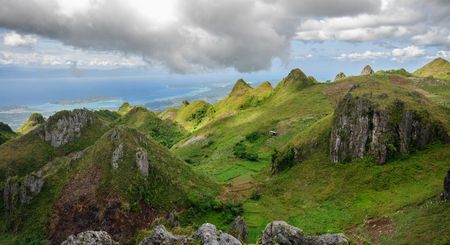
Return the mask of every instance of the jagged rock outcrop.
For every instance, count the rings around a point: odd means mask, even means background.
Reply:
[[[335,77],[335,79],[333,80],[337,81],[337,80],[345,78],[346,76],[343,72],[339,72]]]
[[[136,153],[136,163],[138,168],[142,175],[147,176],[148,176],[149,165],[148,161],[147,152],[145,149],[141,148],[140,147]]]
[[[163,225],[158,225],[158,226],[154,228],[152,234],[140,242],[139,245],[159,245],[186,244],[193,244],[192,239],[182,236],[176,236],[174,235],[168,231],[166,229]]]
[[[16,209],[20,206],[24,204],[28,204],[33,198],[39,194],[44,184],[44,181],[41,177],[34,174],[30,174],[22,178],[16,176],[14,177],[9,177],[6,181],[4,189],[4,198],[5,212],[10,213]]]
[[[119,144],[115,149],[113,152],[112,157],[112,165],[113,169],[117,169],[119,166],[119,161],[121,161],[123,156],[123,143],[119,143]]]
[[[91,112],[82,108],[81,110],[65,111],[61,111],[49,118],[47,122],[44,126],[44,136],[45,140],[49,142],[54,147],[59,147],[73,141],[81,136],[82,129],[89,125],[93,120],[93,116]]]
[[[263,232],[262,231],[262,236],[258,243],[261,245],[266,245],[279,244],[288,245],[304,244],[305,240],[304,239],[304,235],[302,230],[290,225],[283,221],[273,221],[267,225]]]
[[[348,245],[349,243],[348,239],[343,233],[333,234],[326,234],[318,236],[305,236],[302,230],[296,227],[290,225],[283,221],[273,221],[266,226],[259,241],[259,245],[272,245],[276,244],[287,245]],[[224,233],[216,228],[213,224],[205,223],[190,237],[174,235],[168,231],[166,229],[163,225],[159,225],[154,228],[150,236],[147,237],[139,243],[139,245],[168,244],[191,244],[214,245],[239,245],[243,243],[228,233]],[[243,219],[239,219],[237,223],[238,223]]]
[[[378,163],[384,163],[395,154],[407,154],[413,150],[422,148],[436,139],[448,141],[448,136],[441,124],[433,120],[427,111],[418,111],[412,110],[406,107],[404,102],[397,98],[392,104],[382,108],[371,101],[371,95],[363,96],[354,96],[349,92],[340,103],[335,111],[331,135],[330,150],[331,159],[334,163],[349,161],[371,155]]]
[[[370,75],[374,74],[374,72],[370,65],[367,65],[362,69],[361,74],[362,75]]]
[[[239,240],[244,243],[248,243],[248,230],[246,222],[239,216],[237,216],[231,225],[228,233],[233,236],[237,238]]]
[[[226,233],[224,233],[217,229],[215,225],[207,223],[206,223],[201,226],[193,236],[194,239],[199,241],[201,245],[241,245],[242,243],[238,240],[232,236]]]
[[[108,233],[104,231],[86,231],[78,234],[69,236],[66,240],[61,243],[61,245],[118,245],[119,243],[114,241]]]
[[[442,199],[445,200],[449,200],[450,198],[450,169],[449,169],[446,176],[445,177],[443,183],[443,190],[444,188],[442,195]]]
[[[349,245],[348,239],[345,235],[341,234],[326,234],[318,236],[305,236],[302,230],[296,227],[290,225],[283,221],[273,221],[267,225],[265,229],[259,242],[260,245],[271,245],[275,244],[286,245]]]

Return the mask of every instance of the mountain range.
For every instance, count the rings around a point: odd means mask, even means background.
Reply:
[[[445,200],[449,197],[450,161],[450,63],[444,59],[438,58],[412,73],[405,70],[373,71],[370,66],[364,67],[360,75],[348,76],[339,72],[334,82],[320,82],[296,67],[274,87],[267,81],[255,88],[240,78],[226,97],[214,104],[204,101],[183,101],[181,105],[161,112],[153,112],[142,106],[125,103],[117,111],[77,109],[72,111],[61,111],[47,118],[34,113],[16,133],[6,124],[0,123],[0,189],[4,190],[0,204],[0,244],[76,244],[77,239],[98,239],[103,244],[197,244],[235,244],[248,243],[273,244],[448,244],[450,240],[450,202]]]

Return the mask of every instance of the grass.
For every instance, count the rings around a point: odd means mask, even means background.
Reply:
[[[259,233],[264,227],[267,222],[259,222],[263,219],[265,221],[281,219],[301,228],[308,234],[317,234],[333,232],[343,232],[348,228],[363,222],[366,218],[382,216],[412,204],[417,204],[440,193],[442,186],[442,180],[449,166],[445,161],[450,158],[449,145],[434,145],[429,149],[413,154],[410,158],[396,160],[385,165],[379,166],[369,161],[362,160],[348,164],[333,164],[329,162],[326,153],[318,154],[286,171],[273,177],[269,181],[260,183],[261,199],[257,201],[249,200],[244,203],[244,211],[243,215],[250,227],[250,238],[254,241]]]
[[[11,139],[15,138],[17,136],[15,132],[9,127],[10,126],[1,122],[0,123],[0,145]]]
[[[179,109],[170,109],[157,116],[173,120],[191,133],[176,138],[175,124],[168,124],[146,109],[124,104],[117,114],[104,111],[96,113],[103,127],[91,129],[77,143],[55,150],[36,136],[29,133],[0,146],[0,173],[23,175],[39,168],[45,163],[59,155],[79,149],[86,149],[86,155],[75,164],[77,170],[86,171],[93,166],[101,167],[103,175],[98,198],[120,193],[128,207],[139,209],[139,203],[144,202],[162,210],[182,209],[180,230],[191,231],[206,221],[214,224],[226,232],[234,216],[242,215],[249,226],[249,240],[254,243],[267,223],[275,220],[283,220],[302,229],[309,235],[336,232],[345,232],[354,227],[360,227],[365,220],[388,215],[396,225],[394,231],[382,239],[385,244],[444,244],[448,241],[450,213],[448,203],[427,203],[441,192],[443,178],[449,167],[450,145],[436,143],[406,156],[396,156],[385,165],[378,165],[368,157],[345,164],[332,164],[329,158],[329,138],[332,116],[338,101],[351,89],[355,96],[369,96],[379,107],[388,107],[397,99],[403,99],[409,108],[428,112],[431,118],[441,121],[447,129],[450,124],[448,107],[450,88],[447,82],[429,78],[423,79],[412,77],[403,70],[382,72],[369,76],[348,77],[333,83],[322,84],[295,69],[274,88],[268,83],[252,89],[245,81],[238,81],[226,100],[214,105],[199,101],[185,104]],[[65,169],[48,179],[42,194],[34,200],[32,205],[21,208],[14,233],[7,232],[12,227],[4,220],[0,220],[0,243],[46,243],[45,230],[52,204],[73,170]],[[140,148],[147,150],[151,171],[147,178],[141,177],[135,163],[135,153]],[[111,155],[121,141],[123,143],[124,155],[117,170],[111,168]],[[252,187],[239,195],[223,195],[227,190],[239,185]],[[119,125],[120,141],[111,140],[111,131],[104,133],[112,124]],[[271,171],[273,155],[276,151],[274,159],[287,159],[275,173]],[[300,150],[299,158],[286,158],[284,154],[295,148]],[[170,146],[182,139],[169,150],[156,141]],[[140,237],[149,232],[147,228],[136,235]],[[275,131],[277,135],[270,135],[268,131]],[[153,136],[146,140],[143,134]]]
[[[333,232],[344,232],[349,228],[363,222],[367,218],[381,216],[424,201],[438,194],[442,187],[442,179],[448,168],[448,162],[444,159],[450,159],[449,145],[434,144],[423,151],[416,152],[409,156],[398,156],[385,165],[380,166],[367,158],[348,164],[332,164],[329,159],[329,131],[334,107],[353,85],[359,85],[353,92],[357,97],[371,93],[375,103],[382,107],[387,106],[396,99],[405,100],[408,107],[420,110],[427,110],[437,120],[448,122],[448,114],[432,99],[419,90],[419,84],[400,72],[391,71],[370,76],[349,77],[330,84],[310,84],[306,86],[293,86],[288,82],[278,86],[270,97],[260,105],[241,110],[228,117],[214,120],[195,131],[193,136],[202,135],[211,143],[207,144],[190,144],[183,146],[176,146],[172,150],[193,165],[195,170],[208,175],[225,186],[243,178],[258,184],[253,192],[261,194],[259,198],[242,198],[228,201],[242,203],[243,210],[241,214],[249,225],[250,239],[254,243],[266,224],[273,220],[281,219],[301,228],[308,234],[317,234]],[[270,178],[271,157],[274,151],[293,146],[303,145],[309,149],[299,163],[293,165]],[[237,157],[233,154],[233,148],[242,141],[247,149],[258,154],[258,161],[253,162]],[[267,137],[260,141],[248,142],[247,138],[257,132],[267,132],[273,130],[278,132],[277,137]],[[213,212],[199,218],[198,222],[202,221],[215,222],[220,220],[221,214]],[[436,96],[445,97],[449,89],[443,86],[436,88]],[[378,98],[378,94],[388,94],[388,99]],[[431,95],[435,95],[430,88],[422,88]],[[222,227],[226,228],[227,224],[219,221]],[[430,236],[419,241],[434,239]],[[434,79],[430,84],[437,84]]]
[[[125,125],[129,127],[137,129],[151,137],[158,142],[163,145],[169,148],[184,137],[186,133],[184,129],[178,126],[173,122],[169,120],[162,120],[154,113],[141,106],[136,106],[131,109],[124,115],[115,122],[118,125]]]
[[[427,77],[431,76],[435,78],[442,79],[450,81],[450,62],[442,58],[436,58],[436,59],[414,72],[414,75],[421,77]]]
[[[27,133],[36,128],[46,122],[45,121],[44,117],[41,114],[37,113],[33,113],[17,131],[18,133],[22,134],[22,135]]]
[[[3,199],[0,204],[0,212],[2,216],[0,220],[0,244],[48,244],[50,243],[47,236],[47,228],[51,218],[53,203],[55,203],[63,187],[73,170],[65,166],[63,167],[59,167],[56,173],[45,179],[45,183],[39,195],[32,200],[30,204],[23,206],[16,211],[13,217],[7,218],[3,216],[5,212],[3,209],[4,205],[3,204]],[[60,161],[55,161],[55,164],[65,164]]]
[[[23,176],[42,167],[45,163],[56,157],[65,155],[71,152],[82,150],[91,145],[108,130],[108,126],[106,125],[99,119],[94,116],[93,123],[82,129],[80,138],[72,142],[57,148],[52,147],[49,142],[46,142],[43,138],[43,125],[42,125],[26,134],[0,145],[0,180],[3,181],[9,176],[14,176],[16,175]],[[58,117],[71,112],[63,111],[49,118],[48,123],[56,123]]]

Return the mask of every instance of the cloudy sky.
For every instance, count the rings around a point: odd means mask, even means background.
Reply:
[[[348,74],[357,74],[364,64],[371,64],[375,70],[404,67],[411,71],[438,56],[450,59],[450,0],[239,0],[166,0],[162,1],[128,0],[0,0],[0,68],[32,67],[36,69],[70,69],[75,77],[81,74],[76,72],[85,69],[145,69],[151,73],[164,74],[168,76],[184,74],[194,77],[206,74],[235,74],[236,78],[267,74],[274,74],[278,76],[295,67],[299,67],[308,73],[322,80],[332,79],[337,72],[342,71]]]

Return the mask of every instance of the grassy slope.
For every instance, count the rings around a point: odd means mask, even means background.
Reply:
[[[391,93],[401,87],[410,90],[415,90],[427,96],[446,100],[445,95],[450,90],[440,89],[436,94],[428,87],[419,90],[423,80],[409,80],[403,75],[392,76],[389,72],[369,77],[350,77],[333,84],[319,84],[302,87],[298,90],[279,88],[274,89],[280,95],[272,95],[266,102],[255,108],[249,108],[227,118],[213,122],[196,131],[196,135],[207,136],[208,143],[191,144],[173,149],[177,154],[193,163],[197,171],[204,172],[226,186],[244,182],[256,182],[259,186],[252,191],[259,194],[253,199],[240,198],[237,202],[243,202],[243,215],[250,227],[250,238],[254,241],[266,224],[275,219],[283,219],[302,228],[309,234],[343,231],[355,225],[363,222],[365,218],[378,216],[390,213],[407,206],[414,205],[438,194],[441,190],[442,179],[448,167],[445,159],[450,159],[450,147],[446,145],[433,145],[428,149],[414,154],[410,157],[397,159],[383,166],[379,166],[366,159],[346,165],[330,163],[328,155],[328,138],[334,104],[355,84],[370,80],[376,80],[370,90]],[[308,138],[323,135],[322,143],[306,160],[290,169],[268,179],[271,154],[276,149],[280,149],[295,136],[297,143],[306,142]],[[236,158],[232,152],[233,146],[254,131],[266,132],[272,128],[281,134],[273,138],[266,137],[250,145],[251,150],[258,153],[259,159],[256,163]],[[226,228],[222,215],[211,213],[200,220],[218,223],[222,228]],[[439,118],[448,123],[449,114],[442,111],[436,106],[431,106]],[[410,239],[400,234],[396,241]],[[445,232],[449,228],[441,227],[436,232]],[[436,80],[429,83],[435,86]],[[433,238],[424,236],[423,240]],[[317,134],[311,129],[317,130]]]
[[[98,118],[94,117],[94,122],[82,130],[81,137],[74,142],[64,145],[58,148],[53,148],[49,142],[44,141],[43,136],[43,126],[40,126],[34,130],[24,135],[14,139],[0,146],[0,181],[4,181],[7,176],[19,175],[22,176],[27,174],[40,168],[41,166],[55,157],[64,155],[68,153],[81,150],[92,144],[108,129],[108,125]],[[49,118],[49,122],[54,121],[64,113],[69,113],[66,111],[62,111]]]
[[[432,76],[436,78],[448,80],[450,81],[450,62],[442,58],[437,58],[416,71],[415,70],[414,75],[421,77],[425,77]]]
[[[37,113],[33,113],[24,123],[18,130],[18,133],[22,134],[22,135],[27,133],[36,128],[40,125],[42,125],[45,121],[44,117],[41,114]]]
[[[45,179],[45,183],[39,195],[32,200],[30,204],[23,206],[16,211],[14,216],[8,220],[4,216],[5,211],[3,209],[3,198],[0,202],[0,244],[15,244],[19,245],[24,244],[49,244],[47,236],[47,228],[52,212],[52,207],[58,198],[63,187],[73,170],[63,159],[56,159],[50,163],[52,167],[57,169],[56,173]]]
[[[149,169],[149,174],[148,181],[154,181],[152,191],[159,192],[149,198],[162,198],[150,203],[154,206],[176,205],[177,202],[182,203],[188,201],[187,198],[197,199],[196,200],[213,198],[215,192],[218,190],[216,185],[205,177],[194,173],[187,164],[170,152],[166,147],[162,146],[150,138],[145,139],[145,136],[136,130],[121,126],[119,127],[120,135],[120,141],[113,141],[110,139],[111,131],[107,133],[90,148],[79,164],[82,169],[88,169],[92,165],[100,166],[105,174],[102,178],[103,191],[105,195],[112,194],[118,192],[125,196],[129,195],[128,191],[133,178],[139,175],[135,162],[135,154],[138,148],[146,149],[148,153]],[[117,142],[122,142],[124,154],[123,160],[119,162],[119,169],[113,170],[111,164],[111,159],[112,153],[119,143]],[[130,201],[139,197],[129,196]]]
[[[131,109],[116,122],[117,124],[122,125],[126,125],[132,128],[135,128],[148,135],[155,139],[158,142],[168,147],[170,147],[177,142],[183,138],[186,133],[181,127],[179,127],[174,123],[168,120],[163,120],[159,118],[156,114],[150,111],[143,107],[137,106]]]
[[[16,137],[16,133],[9,127],[10,126],[1,122],[0,123],[0,145],[13,138]]]
[[[136,130],[125,127],[119,127],[120,139],[124,146],[124,154],[117,170],[112,169],[111,160],[112,153],[119,141],[111,141],[111,134],[112,130],[107,132],[93,145],[87,148],[85,155],[79,160],[69,163],[57,159],[51,162],[53,168],[58,169],[56,173],[45,179],[46,182],[40,194],[28,205],[24,206],[18,210],[12,220],[0,219],[0,244],[44,244],[48,243],[46,232],[49,220],[51,216],[53,203],[57,200],[63,187],[72,175],[78,171],[87,171],[93,166],[101,167],[103,174],[98,198],[119,194],[128,202],[123,204],[123,207],[133,208],[138,206],[141,201],[161,210],[167,210],[203,206],[209,206],[219,191],[219,187],[205,176],[194,173],[187,164],[171,153],[168,149],[145,136]],[[138,148],[144,148],[148,151],[149,175],[146,179],[141,178],[135,163],[135,153]],[[0,205],[0,214],[4,214],[3,205]]]

